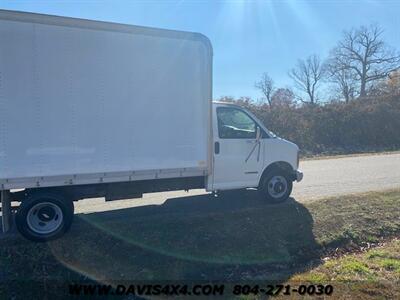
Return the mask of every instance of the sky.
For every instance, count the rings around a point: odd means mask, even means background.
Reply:
[[[248,96],[256,99],[261,97],[260,93],[253,85],[260,78],[263,72],[268,72],[279,88],[293,85],[287,73],[296,64],[297,60],[316,53],[324,59],[340,38],[343,30],[377,22],[384,30],[384,39],[390,45],[400,50],[400,0],[340,0],[264,1],[260,0],[236,1],[220,1],[182,0],[178,1],[92,0],[81,1],[77,0],[62,1],[52,0],[48,1],[34,0],[27,1],[19,0],[0,0],[0,8],[4,9],[33,12],[154,27],[197,32],[205,34],[211,41],[214,53],[213,68],[213,89],[214,99],[224,96],[239,97]]]

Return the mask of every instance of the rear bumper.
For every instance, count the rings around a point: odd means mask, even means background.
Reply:
[[[294,173],[294,180],[297,180],[295,181],[300,182],[303,178],[303,172],[300,170],[296,170]]]

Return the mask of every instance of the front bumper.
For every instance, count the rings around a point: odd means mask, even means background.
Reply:
[[[298,183],[299,182],[303,179],[303,172],[300,170],[296,170],[295,173],[295,179]]]

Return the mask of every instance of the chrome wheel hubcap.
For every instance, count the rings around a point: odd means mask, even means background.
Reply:
[[[274,176],[269,180],[268,185],[268,193],[274,198],[279,198],[281,197],[287,192],[288,186],[286,178],[282,176]]]
[[[48,234],[53,232],[57,230],[61,226],[63,219],[63,214],[61,208],[55,204],[50,202],[43,202],[35,205],[30,209],[27,215],[27,223],[29,228],[34,232],[38,234]]]

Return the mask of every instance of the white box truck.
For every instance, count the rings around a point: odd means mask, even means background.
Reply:
[[[30,240],[45,241],[59,237],[70,228],[73,216],[73,201],[104,196],[106,201],[140,197],[143,193],[200,188],[212,191],[257,187],[268,202],[278,202],[289,198],[294,180],[300,181],[303,175],[298,169],[298,147],[268,131],[256,117],[241,107],[226,103],[212,102],[212,48],[208,39],[200,34],[62,17],[2,10],[0,15],[0,187],[2,198],[3,229],[10,224],[10,201],[20,202],[15,218],[17,227],[21,234]]]

